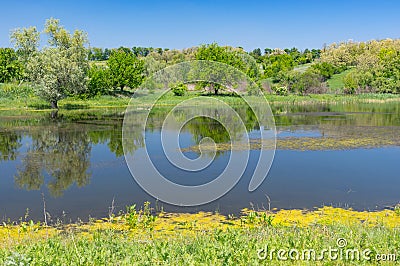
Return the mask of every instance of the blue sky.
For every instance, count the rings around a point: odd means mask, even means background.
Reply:
[[[77,28],[82,29],[88,33],[91,46],[100,47],[138,46],[172,48],[184,48],[206,43],[216,42],[222,45],[243,46],[247,51],[256,48],[297,47],[301,49],[308,48],[320,48],[325,44],[347,40],[363,41],[373,39],[400,38],[400,1],[392,0],[371,1],[367,0],[327,1],[322,0],[274,1],[210,1],[206,0],[200,1],[83,1],[56,1],[2,1],[0,13],[0,47],[10,46],[9,35],[10,29],[35,25],[41,30],[47,17],[59,18],[64,26],[71,31]]]

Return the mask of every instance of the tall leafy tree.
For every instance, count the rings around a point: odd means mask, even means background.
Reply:
[[[111,50],[107,48],[105,48],[103,54],[102,60],[108,60],[111,53]]]
[[[264,74],[266,78],[271,78],[269,77],[275,78],[278,74],[278,73],[282,71],[286,72],[293,69],[296,64],[292,57],[289,55],[285,53],[280,54],[276,53],[278,54],[273,54],[267,55],[264,57],[263,62]]]
[[[16,47],[32,52],[26,58],[27,61],[26,66],[29,79],[35,87],[37,94],[51,103],[52,108],[58,109],[58,101],[69,95],[77,94],[85,91],[87,83],[87,72],[89,68],[87,57],[87,50],[85,46],[87,43],[87,34],[80,30],[75,30],[72,34],[60,25],[60,20],[52,18],[46,21],[44,32],[48,35],[48,46],[39,51],[33,49],[35,43],[37,43],[37,35],[32,33],[30,38],[13,37]],[[30,32],[29,30],[23,29],[18,31],[12,36],[19,36],[21,32]],[[29,39],[34,37],[34,40]]]
[[[237,49],[230,47],[222,47],[215,43],[207,45],[201,45],[196,52],[196,59],[199,60],[215,61],[229,65],[246,74],[253,79],[257,79],[259,75],[259,69],[255,60],[241,49]],[[211,68],[205,69],[202,71],[211,72],[213,73],[203,73],[212,78],[216,81],[227,81],[226,72],[221,70],[217,68]],[[199,82],[199,84],[202,88],[207,87],[217,95],[222,88],[221,84],[209,82]]]
[[[144,78],[144,73],[145,69],[144,65],[144,61],[135,56],[132,51],[124,49],[117,49],[112,52],[108,61],[107,60],[107,65],[110,71],[110,77],[113,88],[120,88],[121,92],[125,87],[133,88],[137,88],[142,82]]]
[[[101,48],[94,47],[89,50],[88,59],[92,61],[96,61],[105,60],[104,57],[104,52],[102,48]]]
[[[257,60],[257,62],[261,62],[261,55],[262,57],[261,49],[259,48],[257,48],[255,49],[248,54],[252,56]]]
[[[44,32],[48,35],[48,46],[40,51],[33,52],[28,58],[27,66],[29,77],[35,87],[37,94],[51,103],[52,108],[58,108],[58,101],[69,95],[77,94],[86,90],[87,78],[87,72],[89,68],[87,57],[87,51],[85,46],[87,43],[87,36],[83,31],[75,30],[72,34],[60,25],[60,20],[52,18],[46,21]],[[32,40],[15,38],[15,42],[18,47],[28,47],[27,43],[33,42]]]
[[[136,56],[140,56],[145,57],[153,50],[153,48],[141,47],[132,47],[132,51]]]
[[[88,90],[86,94],[86,96],[91,97],[99,95],[102,95],[109,94],[111,87],[110,77],[110,73],[109,69],[104,66],[92,65],[89,70],[88,73]]]

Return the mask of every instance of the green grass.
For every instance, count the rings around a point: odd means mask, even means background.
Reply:
[[[101,108],[122,107],[126,107],[130,101],[130,97],[121,97],[103,96],[90,99],[68,98],[59,101],[59,108],[67,110],[78,109]],[[25,99],[18,99],[0,98],[0,111],[5,110],[22,109],[34,111],[47,110],[51,110],[51,105],[47,102],[35,96]]]
[[[163,213],[154,214],[148,201],[138,211],[135,205],[128,207],[125,213],[100,220],[92,220],[88,223],[72,224],[58,224],[46,226],[23,219],[18,223],[3,223],[0,227],[0,265],[263,265],[267,264],[276,265],[298,264],[303,265],[375,265],[379,263],[376,254],[393,254],[395,261],[385,262],[385,265],[392,265],[399,262],[400,242],[399,214],[398,209],[373,212],[360,212],[338,208],[324,207],[309,211],[300,210],[258,211],[243,209],[240,217],[201,212],[193,214],[183,213]],[[298,260],[295,253],[288,261],[283,261],[278,258],[278,250],[285,250],[286,253],[294,249],[299,253]],[[315,259],[302,261],[300,254],[311,249],[315,251]],[[366,250],[370,252],[367,258],[346,256],[348,250],[361,253]],[[338,250],[331,253],[323,253],[323,250]]]
[[[352,70],[350,69],[347,70],[338,74],[333,75],[327,82],[328,84],[329,89],[330,87],[331,92],[342,92],[344,87],[344,85],[343,78]]]
[[[0,250],[0,262],[6,265],[46,265],[264,265],[268,263],[275,265],[301,264],[312,265],[375,265],[379,262],[374,257],[376,253],[394,254],[399,250],[400,236],[398,230],[375,228],[332,226],[315,226],[307,229],[293,228],[281,228],[271,227],[248,229],[236,229],[225,231],[215,230],[211,232],[199,233],[193,236],[178,236],[167,239],[155,239],[150,231],[144,238],[133,237],[127,232],[121,232],[114,230],[98,231],[92,234],[92,239],[78,235],[72,232],[35,243],[29,243],[15,247],[11,250]],[[306,261],[296,260],[282,261],[277,259],[277,250],[282,249],[288,251],[295,248],[300,251],[310,249],[315,249],[318,257],[323,249],[338,248],[336,241],[340,238],[348,239],[348,248],[362,251],[366,249],[371,249],[370,261],[343,256],[336,260],[330,259],[327,252],[323,261],[314,260]],[[260,252],[261,260],[257,255],[260,249],[268,250],[268,254],[274,249],[271,260],[269,255],[264,260]],[[397,262],[386,262],[385,265],[393,265]]]
[[[267,264],[276,265],[375,265],[379,263],[376,254],[394,254],[396,261],[385,262],[385,265],[393,265],[399,262],[398,256],[400,249],[400,231],[398,226],[392,227],[373,219],[373,213],[359,213],[331,208],[323,208],[322,213],[314,212],[308,213],[309,217],[314,217],[316,221],[309,220],[306,215],[300,211],[284,211],[280,222],[275,222],[279,214],[251,211],[239,219],[224,217],[220,215],[207,213],[191,214],[167,214],[155,216],[143,210],[126,213],[122,221],[115,217],[111,220],[93,221],[88,224],[59,227],[58,233],[54,233],[55,228],[41,227],[31,223],[24,223],[15,226],[7,225],[0,227],[0,233],[6,231],[0,250],[0,265],[7,265],[263,265]],[[278,259],[278,252],[281,248],[287,252],[294,249],[300,253],[297,259],[295,253],[286,261]],[[369,249],[368,259],[362,256],[353,258],[346,250],[361,252]],[[302,253],[312,248],[317,256],[302,260]],[[372,224],[349,221],[358,214],[367,222],[370,217]],[[398,217],[390,210],[386,215],[396,223]],[[334,249],[333,258],[326,252],[323,258],[318,259],[325,250]],[[338,239],[345,239],[346,245],[338,246]],[[343,219],[337,216],[340,212],[344,215]],[[302,221],[309,226],[303,226],[299,221]],[[329,222],[331,218],[338,222]],[[42,235],[38,240],[35,235]]]
[[[388,94],[365,94],[353,95],[331,94],[294,95],[283,96],[267,94],[266,97],[270,104],[304,104],[327,103],[369,102],[400,101],[400,95]],[[75,97],[67,98],[59,101],[59,108],[64,110],[83,109],[114,108],[120,108],[127,107],[131,99],[128,95],[110,96],[100,96],[88,99],[82,99]],[[1,97],[0,93],[0,111],[9,110],[19,110],[39,111],[50,110],[50,104],[36,96],[30,94],[25,96],[17,97]],[[180,102],[201,95],[196,92],[191,92],[184,96],[175,96],[171,93],[166,94],[162,99],[161,105],[175,105]],[[151,95],[141,98],[132,100],[133,104],[139,107],[149,107],[156,99],[159,95]],[[217,96],[211,95],[207,95],[211,97],[217,97],[229,104],[235,105],[243,103],[240,97],[235,97],[227,95],[221,95]],[[338,86],[337,77],[333,77],[330,81]]]
[[[294,71],[299,71],[297,72],[304,73],[312,64],[313,63],[309,63],[305,64],[299,65],[294,68]]]

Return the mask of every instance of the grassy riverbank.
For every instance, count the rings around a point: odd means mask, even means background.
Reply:
[[[316,94],[303,96],[297,95],[280,96],[268,94],[266,98],[270,104],[305,104],[328,103],[373,103],[400,102],[400,95],[388,94],[369,94],[349,95],[327,94]],[[100,96],[98,97],[89,99],[69,98],[64,99],[59,102],[59,108],[64,110],[79,109],[108,108],[122,108],[127,106],[132,98],[125,96],[116,97],[114,96]],[[48,110],[51,108],[50,104],[35,96],[29,97],[0,98],[0,110],[16,110],[20,109],[34,111]],[[172,93],[164,96],[162,100],[162,105],[174,105],[184,100],[199,96],[197,93],[191,93],[185,96],[173,96]],[[146,99],[139,99],[133,100],[135,105],[142,107],[150,106],[157,97],[146,97]],[[219,95],[221,96],[214,96],[230,104],[239,104],[243,101],[238,97]]]
[[[201,265],[230,265],[285,264],[289,262],[278,259],[278,249],[289,251],[293,249],[299,251],[298,258],[296,252],[280,254],[296,264],[324,265],[377,264],[385,255],[387,260],[397,259],[397,255],[400,250],[400,214],[397,210],[385,210],[377,212],[362,212],[326,207],[312,211],[290,210],[256,212],[245,209],[240,217],[228,217],[213,213],[181,214],[161,213],[154,215],[146,204],[139,212],[133,207],[122,215],[101,220],[92,221],[86,224],[77,224],[46,226],[31,222],[21,222],[17,224],[3,224],[0,228],[0,264],[13,265],[27,265],[17,263],[30,263],[30,265]],[[342,254],[330,256],[324,249],[342,250]],[[369,253],[358,258],[354,250]],[[314,249],[317,255],[308,257],[307,252]],[[389,261],[384,264],[391,265],[397,262]]]

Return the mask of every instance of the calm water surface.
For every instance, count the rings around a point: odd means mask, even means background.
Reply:
[[[271,208],[310,208],[326,205],[349,207],[359,210],[374,210],[396,205],[400,200],[400,150],[398,141],[400,130],[400,109],[398,104],[358,104],[336,105],[321,104],[305,106],[287,105],[273,106],[278,134],[278,147],[280,140],[292,140],[295,144],[305,138],[318,141],[329,138],[353,142],[348,148],[343,141],[336,147],[305,150],[298,145],[278,148],[273,164],[267,178],[257,190],[251,193],[247,190],[251,175],[258,158],[259,150],[251,150],[249,163],[241,180],[230,192],[215,202],[197,207],[178,207],[159,202],[141,189],[134,181],[125,163],[122,145],[122,132],[123,110],[114,109],[100,110],[67,111],[60,113],[55,120],[49,113],[30,113],[0,112],[0,219],[16,220],[25,215],[27,208],[31,219],[43,219],[43,197],[46,203],[46,208],[54,221],[57,217],[66,221],[106,216],[113,201],[116,211],[124,210],[126,205],[135,204],[141,205],[145,200],[167,211],[218,211],[225,214],[238,213],[243,208],[253,206],[258,209],[268,208],[267,194],[271,201]],[[158,161],[157,168],[172,181],[186,185],[202,184],[212,180],[212,176],[223,171],[232,151],[218,151],[215,161],[206,169],[191,175],[171,165],[161,151],[160,130],[165,113],[161,110],[152,116],[151,125],[145,143],[139,125],[132,150],[147,145],[151,158]],[[198,144],[203,137],[210,137],[222,143],[230,140],[225,131],[217,122],[207,119],[198,119],[190,122],[183,129],[180,139],[182,149]],[[236,107],[241,111],[250,135],[256,134],[258,129],[245,107]],[[189,151],[184,154],[190,158],[196,158],[198,153]],[[364,143],[357,147],[361,139]]]

